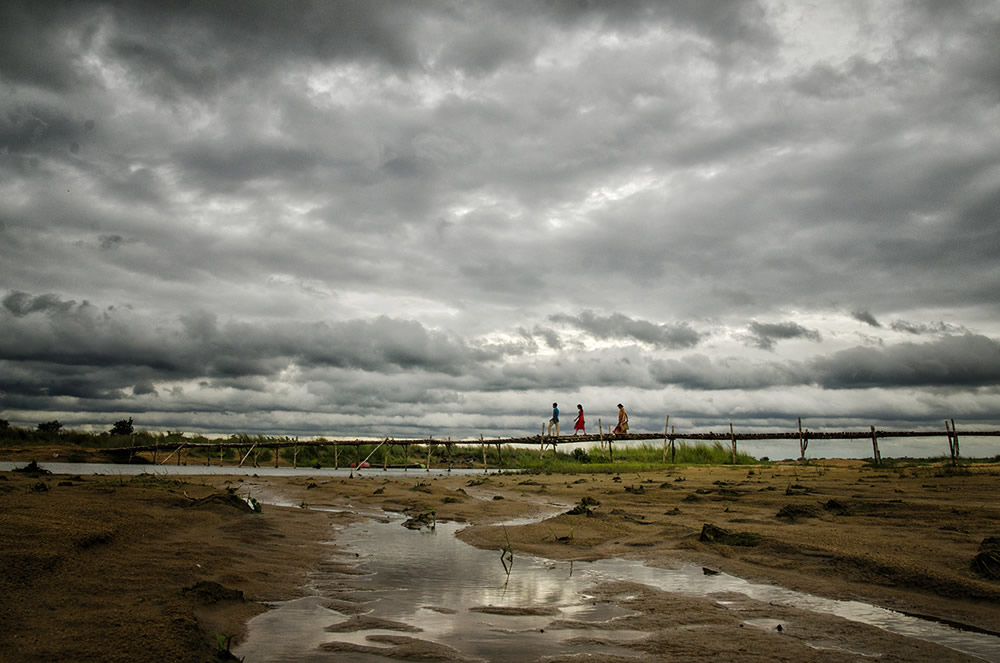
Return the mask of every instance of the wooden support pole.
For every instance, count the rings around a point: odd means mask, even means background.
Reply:
[[[258,458],[259,460],[259,450],[255,442],[254,446],[253,457],[253,467],[257,468],[259,465]]]
[[[957,433],[957,429],[955,425],[954,419],[951,419],[951,427],[952,435],[954,443],[956,462],[960,456],[959,439]]]
[[[737,462],[737,442],[732,423],[730,423],[730,433],[732,452],[732,463],[735,465]]]
[[[801,416],[798,419],[798,427],[800,450],[800,460],[805,462],[805,456],[808,445],[808,441],[807,437],[803,435]]]
[[[388,463],[389,448],[388,437],[385,441],[385,446],[383,450],[383,470],[386,471]]]
[[[339,445],[336,443],[334,443],[334,470],[339,469]]]
[[[498,460],[498,470],[502,468],[503,467],[502,454],[501,442],[499,441],[497,442]]]
[[[239,462],[239,467],[242,467],[249,456],[254,450],[256,447],[256,443],[254,443],[243,457],[240,463]]]
[[[157,437],[154,442],[153,461],[152,461],[155,466],[157,463],[157,459],[159,442],[159,438]]]
[[[877,435],[874,425],[871,425],[871,434],[873,449],[873,461],[876,466],[881,466],[881,460],[880,451],[878,446]]]
[[[431,464],[432,448],[433,443],[431,438],[429,438],[427,446],[427,454],[426,471],[429,472]]]
[[[946,432],[948,437],[949,449],[952,465],[954,466],[958,464],[959,450],[957,432],[954,427],[954,422],[952,418],[950,427],[949,425],[949,420],[945,419],[945,424]]]
[[[602,457],[602,460],[605,456],[605,448],[603,434],[603,430],[602,425],[601,418],[598,419],[599,429],[599,439]]]
[[[279,457],[279,453],[282,447],[278,446],[274,446],[276,447],[273,447],[274,459],[274,467],[278,469]]]
[[[293,458],[292,462],[293,464],[293,469],[297,469],[297,459],[298,445],[294,445],[296,446],[293,446]]]
[[[543,421],[542,428],[542,432],[540,436],[540,460],[544,454],[544,448],[546,436],[546,425]]]
[[[609,423],[609,435],[607,443],[608,447],[609,457],[609,462],[613,464],[614,463],[613,448],[613,436],[610,429],[611,428]]]
[[[219,466],[222,467],[224,462],[224,449],[222,444],[220,442],[219,447],[219,457],[220,459]]]
[[[670,452],[671,450],[671,464],[674,464],[675,462],[676,447],[674,434],[674,427],[671,427]]]
[[[165,464],[174,454],[180,452],[180,451],[183,447],[185,443],[183,441],[179,447],[173,452],[164,458],[164,459],[161,464]]]
[[[480,437],[480,442],[482,455],[482,459],[484,467],[484,473],[488,473],[488,467],[486,451],[486,446],[484,442],[483,433]]]
[[[666,418],[664,435],[663,446],[663,462],[665,463],[667,460],[668,436],[669,430],[669,415],[667,415]]]

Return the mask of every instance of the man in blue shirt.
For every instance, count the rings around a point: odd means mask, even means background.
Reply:
[[[551,437],[553,425],[556,431],[555,436],[558,437],[559,435],[559,411],[557,405],[557,403],[553,403],[553,412],[552,417],[549,422],[548,431],[548,435]]]

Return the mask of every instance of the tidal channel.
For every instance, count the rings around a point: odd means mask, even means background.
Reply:
[[[633,659],[637,654],[619,645],[646,633],[600,627],[631,613],[626,609],[590,600],[587,592],[601,581],[623,580],[689,596],[715,597],[717,604],[727,606],[733,594],[864,623],[904,636],[932,642],[990,661],[1000,662],[1000,637],[968,631],[856,601],[833,600],[765,584],[754,583],[723,573],[707,576],[699,566],[686,565],[676,569],[655,568],[633,561],[614,559],[591,562],[567,562],[515,555],[509,575],[499,551],[476,549],[454,537],[463,524],[439,522],[434,530],[414,531],[401,526],[402,518],[382,518],[339,529],[328,567],[313,574],[306,597],[273,605],[273,609],[250,620],[246,639],[233,651],[249,663],[342,661],[361,662],[389,661],[378,652],[410,641],[424,644],[423,655],[439,649],[437,658],[423,660],[539,661],[556,654],[584,654],[598,658],[612,654]],[[565,622],[587,622],[584,639],[580,628],[566,628]],[[751,622],[747,626],[774,629],[776,625]]]

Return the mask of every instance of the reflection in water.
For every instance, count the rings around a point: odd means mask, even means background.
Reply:
[[[599,628],[600,623],[630,614],[622,608],[587,601],[587,589],[602,580],[626,580],[677,593],[700,596],[738,593],[760,601],[777,603],[871,624],[898,634],[934,642],[1000,663],[1000,638],[968,632],[854,601],[824,599],[770,585],[755,584],[726,574],[706,575],[698,565],[672,570],[648,567],[634,561],[610,560],[575,564],[514,555],[514,570],[508,575],[494,550],[478,550],[453,537],[460,524],[438,523],[436,531],[411,531],[395,523],[370,522],[341,529],[337,537],[339,552],[330,559],[330,568],[316,574],[310,587],[317,595],[285,603],[249,622],[248,637],[235,651],[249,663],[280,661],[383,661],[387,658],[370,653],[323,650],[326,642],[365,648],[388,646],[378,635],[391,642],[410,637],[452,648],[466,660],[533,661],[541,655],[581,652],[597,655],[635,655],[613,643],[643,637],[643,633]],[[348,624],[362,613],[368,626],[382,626],[351,632],[331,632],[328,627]],[[591,621],[596,627],[585,630],[551,628],[553,620]],[[815,648],[838,648],[816,641]],[[582,634],[591,640],[583,644],[575,640]],[[594,638],[611,644],[595,645]]]

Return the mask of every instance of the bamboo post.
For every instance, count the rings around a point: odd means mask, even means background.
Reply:
[[[544,449],[546,434],[546,425],[543,421],[542,428],[542,432],[540,436],[540,460],[544,454]]]
[[[223,446],[220,442],[219,447],[219,453],[220,461],[219,466],[222,467],[224,462],[224,451]]]
[[[242,467],[249,456],[251,452],[253,452],[256,447],[256,443],[254,443],[244,456],[239,464],[239,467]]]
[[[431,464],[432,447],[433,443],[432,440],[432,436],[428,438],[427,450],[427,454],[426,471],[429,472]]]
[[[334,470],[339,469],[339,445],[336,443],[334,443],[334,457],[335,465]]]
[[[666,418],[663,445],[663,462],[665,463],[667,460],[668,434],[669,430],[669,415],[667,415]]]
[[[956,462],[960,456],[959,439],[957,433],[957,429],[955,425],[954,419],[951,419],[951,429],[954,443]]]
[[[253,467],[257,468],[259,465],[258,461],[259,455],[259,450],[256,445],[256,442],[254,446],[253,459]]]
[[[410,446],[407,442],[403,444],[404,450],[404,472],[406,469],[407,464],[408,466],[409,446]]]
[[[183,447],[185,443],[182,442],[180,446],[173,452],[164,458],[164,459],[161,463],[161,464],[165,464],[174,454],[179,452]]]
[[[454,461],[452,453],[452,449],[451,436],[448,437],[448,442],[445,443],[449,466],[447,471],[450,472],[454,465]]]
[[[486,452],[486,446],[484,442],[483,434],[481,434],[480,439],[482,457],[484,468],[484,473],[488,473],[488,466]]]
[[[178,466],[182,465],[183,450],[184,446],[183,443],[178,449],[177,460],[177,464]]]
[[[873,448],[873,460],[875,465],[877,466],[881,465],[881,460],[880,451],[878,446],[877,435],[874,425],[870,425]]]
[[[732,463],[735,465],[737,462],[737,442],[732,423],[730,423],[730,433],[732,453]]]
[[[599,440],[602,457],[603,459],[605,456],[605,447],[603,435],[603,430],[600,416],[598,420],[599,428]]]
[[[959,453],[958,439],[953,420],[951,420],[951,426],[946,418],[945,423],[946,432],[948,437],[949,449],[952,465],[957,465],[958,461]]]
[[[362,461],[362,447],[360,442],[355,444],[356,454],[356,467],[360,469]]]
[[[805,462],[805,456],[808,445],[808,438],[804,436],[802,427],[801,416],[798,419],[798,427],[800,450],[800,460]]]
[[[671,464],[674,464],[675,462],[676,449],[674,431],[674,427],[671,427],[670,452],[671,450]]]
[[[297,469],[297,459],[298,445],[294,445],[293,448],[293,469]]]
[[[614,460],[613,453],[613,437],[615,437],[611,434],[610,427],[609,423],[609,435],[607,443],[608,447],[609,457],[609,462],[613,464]]]
[[[279,454],[281,447],[277,445],[273,447],[274,459],[274,468],[278,468],[279,460]]]
[[[498,470],[502,468],[503,464],[502,457],[502,452],[501,443],[498,438],[497,446],[498,456]]]
[[[135,443],[135,438],[134,434],[130,434],[131,446],[128,460],[128,464],[131,464],[133,459]]]

